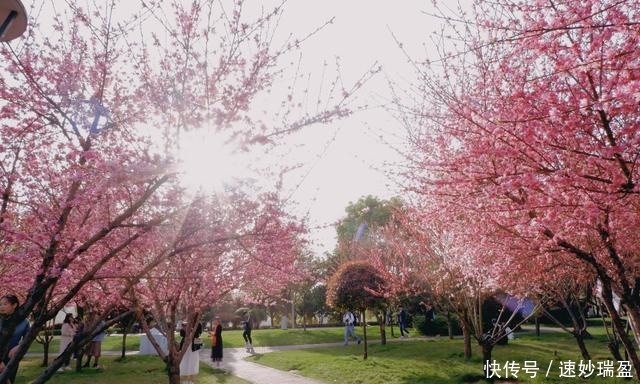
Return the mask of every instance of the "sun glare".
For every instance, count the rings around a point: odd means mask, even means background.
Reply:
[[[238,152],[234,143],[229,143],[227,138],[217,132],[186,132],[181,135],[178,157],[180,165],[182,184],[193,192],[200,190],[213,191],[220,190],[225,185],[236,179],[245,177],[249,171],[246,156]]]

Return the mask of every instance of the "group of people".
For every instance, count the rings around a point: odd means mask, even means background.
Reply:
[[[106,335],[106,329],[102,329],[87,345],[85,349],[78,349],[66,355],[62,367],[58,370],[62,372],[70,369],[71,355],[82,362],[84,356],[87,356],[87,360],[83,367],[89,367],[92,359],[94,368],[99,367],[98,363],[101,355],[101,345]],[[67,349],[71,347],[73,342],[79,342],[83,335],[84,325],[80,318],[69,313],[65,316],[61,329],[60,346],[59,353],[62,355]],[[4,371],[9,362],[17,352],[20,343],[30,330],[30,323],[24,319],[17,324],[11,336],[7,351],[0,361],[0,372]],[[12,294],[6,294],[0,298],[0,331],[5,322],[10,320],[12,316],[14,316],[20,305],[18,297]],[[17,370],[14,370],[2,384],[15,382],[15,378]]]
[[[198,324],[194,333],[191,348],[187,348],[180,363],[180,376],[193,376],[198,374],[199,370],[199,351],[203,344],[201,338],[203,330],[201,324]],[[219,317],[215,317],[212,328],[209,334],[211,338],[211,351],[210,356],[216,367],[220,367],[223,357],[223,349],[222,326]],[[247,351],[252,350],[251,341],[251,330],[250,321],[247,319],[243,328],[244,329],[243,336],[247,344]],[[186,323],[183,321],[180,333],[181,338],[180,349],[183,348],[186,335]]]
[[[342,320],[345,327],[344,330],[344,346],[348,345],[350,338],[353,338],[359,345],[361,342],[361,338],[356,335],[354,329],[355,324],[357,319],[355,315],[350,311],[346,311],[343,316]],[[409,316],[407,310],[401,306],[397,314],[397,321],[400,331],[402,338],[410,337],[408,330]],[[387,323],[391,325],[393,317],[390,312],[387,315]]]
[[[60,347],[59,352],[61,356],[74,341],[78,343],[83,336],[84,324],[79,316],[74,318],[73,314],[69,313],[65,316],[61,329]],[[86,355],[88,359],[82,367],[89,367],[98,368],[101,354],[102,343],[107,333],[102,320],[99,328],[103,328],[100,333],[93,337],[84,349],[77,348],[73,353],[73,357],[80,360],[80,364]],[[70,364],[72,354],[68,354],[65,359],[62,367],[58,370],[61,372],[71,369]],[[93,365],[90,364],[93,356],[94,361]]]
[[[180,370],[182,376],[188,376],[197,375],[199,371],[199,351],[203,345],[200,337],[203,331],[202,325],[198,324],[194,333],[191,345],[185,352],[181,361]],[[62,354],[71,346],[74,341],[78,342],[83,335],[84,325],[79,317],[74,318],[73,314],[66,314],[61,329],[60,354]],[[93,367],[98,367],[98,362],[101,355],[101,345],[106,335],[106,328],[96,335],[84,350],[77,349],[73,355],[82,362],[84,355],[88,357],[84,367],[89,367],[92,356],[94,360]],[[26,319],[17,325],[12,335],[7,352],[0,362],[0,373],[4,370],[6,366],[17,351],[20,341],[29,332],[30,326]],[[211,337],[211,360],[219,367],[223,357],[222,325],[218,316],[214,320],[212,329],[209,333]],[[0,300],[0,329],[2,329],[2,323],[13,315],[19,306],[19,299],[14,295],[5,295]],[[359,345],[362,339],[355,334],[354,328],[357,319],[351,311],[344,312],[342,320],[345,326],[344,335],[344,345],[348,345],[349,340],[353,338]],[[248,316],[243,322],[243,335],[246,351],[253,353],[250,318]],[[405,309],[401,307],[397,316],[401,337],[409,336],[407,329],[408,315]],[[60,371],[68,370],[72,354],[67,354]],[[180,346],[182,350],[186,335],[185,322],[180,332],[181,340]],[[15,370],[7,382],[12,384],[15,380]]]

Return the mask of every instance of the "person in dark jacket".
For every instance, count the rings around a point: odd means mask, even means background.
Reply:
[[[252,340],[251,333],[252,329],[251,324],[251,320],[249,315],[247,315],[247,319],[243,322],[243,333],[242,335],[245,341],[245,344],[246,352],[253,353],[254,353],[254,350],[252,344]]]
[[[212,337],[212,342],[211,357],[212,361],[216,364],[216,367],[219,367],[223,357],[223,351],[222,328],[219,318],[217,316],[214,320],[213,329],[210,333]]]
[[[411,336],[409,334],[409,333],[406,328],[407,326],[408,319],[408,315],[406,310],[404,307],[400,307],[400,310],[398,314],[398,323],[401,335],[402,338]]]
[[[25,319],[17,324],[9,341],[7,354],[3,356],[0,362],[0,373],[4,370],[10,361],[17,352],[21,341],[30,330],[30,323]],[[0,298],[0,330],[2,329],[3,323],[11,318],[15,313],[19,306],[19,301],[16,295],[8,294]],[[15,379],[17,374],[17,366],[16,369],[9,375],[7,379],[2,381],[2,384],[7,384],[15,383]]]

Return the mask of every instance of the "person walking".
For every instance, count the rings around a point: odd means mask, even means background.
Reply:
[[[214,319],[213,329],[210,333],[212,337],[212,342],[211,357],[212,361],[216,364],[216,367],[220,367],[220,363],[223,357],[223,348],[222,331],[222,327],[220,323],[219,316]]]
[[[398,314],[398,323],[401,335],[402,338],[406,337],[410,337],[409,333],[406,328],[408,320],[408,316],[407,312],[404,307],[400,307],[400,310]]]
[[[344,346],[348,345],[349,337],[353,337],[357,342],[358,344],[362,343],[360,337],[356,336],[354,329],[355,317],[352,312],[348,311],[343,315],[343,322],[345,326],[344,333]]]

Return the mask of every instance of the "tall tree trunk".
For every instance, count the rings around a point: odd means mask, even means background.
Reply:
[[[586,360],[591,360],[591,358],[585,344],[584,339],[584,333],[580,331],[577,331],[573,333],[574,338],[575,338],[581,353],[582,357]]]
[[[167,357],[167,371],[169,382],[169,384],[180,384],[180,361],[170,354]]]
[[[363,358],[366,360],[368,356],[368,347],[367,336],[366,327],[367,329],[366,322],[366,309],[363,309],[362,314],[362,321],[361,321],[363,329],[363,336],[364,350],[364,354]]]
[[[464,321],[460,321],[461,326],[463,334],[464,348],[464,356],[465,360],[470,360],[472,356],[471,332],[468,325]]]
[[[126,345],[127,333],[127,329],[124,329],[123,333],[121,351],[121,359],[124,359],[126,354]]]
[[[383,312],[381,317],[379,313],[376,315],[377,317],[380,329],[381,343],[381,345],[386,345],[387,341],[386,340],[386,315],[385,317]]]
[[[78,358],[76,360],[76,366],[75,370],[76,372],[80,372],[82,369],[82,361],[84,353],[83,354],[84,347],[80,348],[79,348],[78,354]]]
[[[617,340],[610,340],[607,344],[607,346],[612,355],[616,361],[624,361],[627,359],[624,359],[620,353],[620,352],[619,348],[620,344]]]
[[[636,376],[640,378],[640,360],[638,357],[637,352],[633,343],[629,338],[625,331],[625,327],[621,318],[613,303],[613,299],[611,287],[611,282],[602,278],[602,274],[600,274],[602,285],[602,297],[603,303],[610,315],[613,327],[624,347],[628,356],[628,360],[630,360],[635,370]]]
[[[536,316],[535,319],[535,333],[537,337],[540,337],[540,320],[539,316]]]
[[[492,375],[489,369],[490,365],[492,361],[492,350],[494,346],[490,338],[486,340],[479,343],[482,349],[482,354],[483,358],[482,360],[485,373],[485,377],[488,378],[492,376]]]
[[[640,345],[640,308],[634,303],[626,303],[622,305],[626,311],[628,318],[627,324],[631,329],[636,345]],[[632,301],[632,298],[628,299]]]
[[[50,341],[45,341],[43,344],[43,350],[44,348],[43,355],[42,367],[47,367],[49,364],[49,355]],[[44,336],[47,337],[49,336]]]
[[[450,311],[447,311],[446,314],[447,321],[448,335],[449,340],[453,340],[454,336],[452,318],[451,320],[451,315]]]

